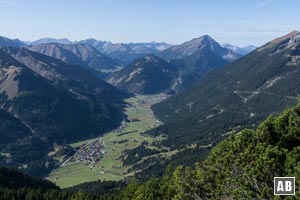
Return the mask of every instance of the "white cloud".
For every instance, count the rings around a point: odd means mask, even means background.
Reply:
[[[260,8],[264,7],[272,2],[272,0],[263,0],[257,4],[256,7],[256,8]]]

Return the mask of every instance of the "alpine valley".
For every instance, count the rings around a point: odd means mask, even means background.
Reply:
[[[294,31],[258,47],[252,45],[241,47],[228,44],[221,45],[207,34],[176,45],[160,42],[138,43],[115,43],[93,39],[74,41],[67,39],[44,38],[31,42],[0,37],[0,166],[0,199],[121,199],[130,200],[183,199],[273,199],[273,176],[292,176],[300,179],[299,163],[300,133],[300,105],[297,101],[300,93],[300,32]]]

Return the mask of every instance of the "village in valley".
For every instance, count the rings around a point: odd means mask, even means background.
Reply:
[[[100,139],[93,142],[86,146],[80,148],[80,149],[74,156],[75,162],[82,162],[87,165],[92,165],[100,161],[101,158],[106,152],[104,144],[101,140],[101,137]]]
[[[63,166],[70,164],[77,163],[84,163],[84,164],[89,166],[91,170],[95,169],[95,164],[99,162],[104,155],[105,155],[107,150],[106,150],[104,142],[101,137],[100,137],[78,148],[80,149],[70,158],[65,161],[62,165]],[[150,107],[153,103],[154,102],[161,101],[167,98],[168,97],[164,94],[161,94],[157,95],[150,95],[152,96],[142,95],[137,97],[137,102],[147,108],[152,114],[152,110],[150,108]],[[124,134],[123,132],[126,127],[128,122],[133,122],[137,120],[138,119],[124,119],[121,123],[119,127],[112,131],[114,132]],[[131,109],[135,110],[137,108],[136,107],[132,105]],[[157,119],[156,122],[158,124],[160,123]]]
[[[154,138],[146,135],[142,135],[142,133],[150,129],[161,125],[161,122],[155,118],[154,114],[151,109],[152,105],[165,99],[169,96],[165,94],[159,94],[155,95],[138,95],[132,98],[126,99],[127,105],[126,110],[127,118],[124,119],[117,128],[103,135],[84,141],[67,145],[75,151],[67,157],[67,156],[60,159],[61,166],[53,171],[48,178],[62,187],[71,186],[89,180],[120,180],[132,175],[133,172],[127,171],[130,167],[123,164],[124,153],[128,150],[136,148],[146,140],[149,145],[153,142],[161,141],[159,140],[164,139],[160,136]]]

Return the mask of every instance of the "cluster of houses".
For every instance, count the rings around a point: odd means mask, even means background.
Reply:
[[[106,153],[106,151],[103,144],[102,145],[101,140],[98,140],[92,143],[87,146],[83,147],[75,154],[75,158],[76,162],[82,162],[86,164],[87,165],[91,165],[100,161],[101,157]]]

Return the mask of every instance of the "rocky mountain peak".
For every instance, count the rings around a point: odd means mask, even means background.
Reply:
[[[293,31],[290,39],[288,43],[288,47],[290,47],[300,44],[300,32],[296,31]]]
[[[273,41],[270,42],[258,49],[258,51],[261,51],[268,48],[274,48],[273,53],[271,54],[278,53],[289,48],[293,48],[299,44],[300,44],[300,32],[298,31],[292,31],[292,32],[288,34],[273,40]]]

